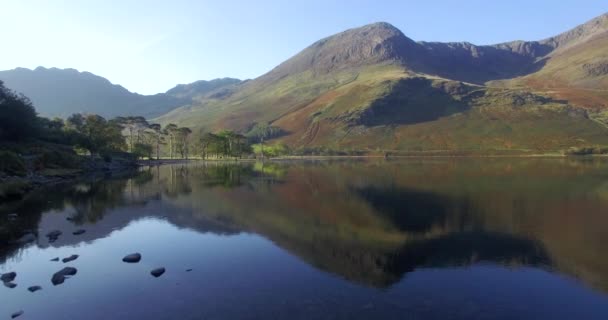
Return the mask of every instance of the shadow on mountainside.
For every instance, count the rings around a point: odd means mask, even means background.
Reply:
[[[469,106],[464,102],[458,99],[460,95],[464,95],[469,91],[468,87],[461,83],[455,82],[449,82],[450,85],[434,85],[432,80],[424,78],[408,78],[397,81],[391,89],[389,94],[375,101],[359,116],[358,123],[367,126],[396,125],[413,124],[423,122],[432,121],[442,117],[468,110]]]

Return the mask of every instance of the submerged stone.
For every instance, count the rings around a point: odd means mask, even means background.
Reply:
[[[152,276],[153,276],[157,278],[164,274],[166,270],[164,269],[166,268],[159,268],[155,269],[150,272]]]
[[[49,261],[58,262],[60,260],[59,257],[57,257],[52,259]]]
[[[72,255],[63,259],[62,260],[63,264],[64,263],[70,262],[75,260],[80,256],[78,255]]]
[[[51,280],[51,281],[53,285],[57,285],[62,284],[65,280],[67,278],[76,274],[77,273],[77,269],[72,267],[66,267],[59,271],[54,274]]]
[[[80,229],[75,231],[74,230],[73,235],[81,235],[85,233],[87,231],[83,229]]]
[[[130,263],[138,263],[141,259],[141,254],[137,253],[133,253],[126,256],[122,259],[123,262]]]
[[[28,288],[28,291],[33,292],[35,292],[40,290],[43,288],[40,286],[32,286]]]
[[[24,312],[25,311],[21,310],[19,311],[18,311],[12,314],[11,317],[13,319],[18,317],[24,314]]]
[[[5,282],[3,283],[5,287],[12,289],[18,286],[17,285],[17,284],[10,282]]]
[[[50,232],[46,235],[49,240],[49,243],[52,243],[56,241],[62,233],[62,232],[58,230],[55,230]]]
[[[17,275],[16,272],[10,272],[8,273],[3,274],[0,276],[0,280],[3,282],[13,282]]]

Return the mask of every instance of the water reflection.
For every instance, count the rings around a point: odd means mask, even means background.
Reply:
[[[355,283],[374,288],[392,288],[411,272],[428,268],[448,268],[487,264],[517,268],[528,267],[555,272],[579,279],[588,286],[606,292],[608,288],[608,259],[603,258],[603,245],[608,239],[608,163],[599,160],[589,161],[535,159],[427,160],[394,161],[346,161],[259,163],[198,163],[144,168],[135,175],[82,182],[31,195],[25,201],[1,205],[2,216],[15,211],[20,217],[14,221],[3,218],[0,230],[0,264],[13,259],[28,246],[61,248],[106,238],[136,221],[151,219],[166,221],[178,228],[219,235],[258,234],[318,269]],[[56,242],[49,243],[44,234],[56,229],[65,231]],[[15,242],[30,230],[37,238],[32,245]],[[72,235],[71,230],[83,227],[88,231],[81,235]]]

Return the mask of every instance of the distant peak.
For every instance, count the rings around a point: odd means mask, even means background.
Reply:
[[[608,13],[605,13],[587,22],[556,36],[540,41],[543,44],[549,45],[555,48],[562,47],[568,47],[574,44],[583,42],[600,34],[608,31]]]

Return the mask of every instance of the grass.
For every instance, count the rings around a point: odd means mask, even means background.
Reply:
[[[208,100],[200,106],[177,111],[161,119],[165,123],[174,122],[211,131],[228,128],[246,132],[253,123],[268,123],[282,129],[286,134],[276,139],[294,149],[314,149],[325,148],[341,152],[352,151],[368,153],[390,151],[410,152],[443,151],[473,154],[551,154],[577,147],[608,145],[608,116],[605,111],[584,111],[572,107],[567,101],[553,100],[547,90],[536,88],[536,94],[525,89],[524,83],[532,78],[510,83],[502,88],[476,86],[434,77],[414,78],[419,77],[396,65],[376,65],[320,76],[307,72],[289,76],[271,84],[255,80],[243,86],[235,95],[223,100]],[[603,92],[593,90],[594,94],[584,96],[594,101],[608,101]],[[548,62],[546,74],[557,67]],[[556,63],[563,58],[555,57]]]

